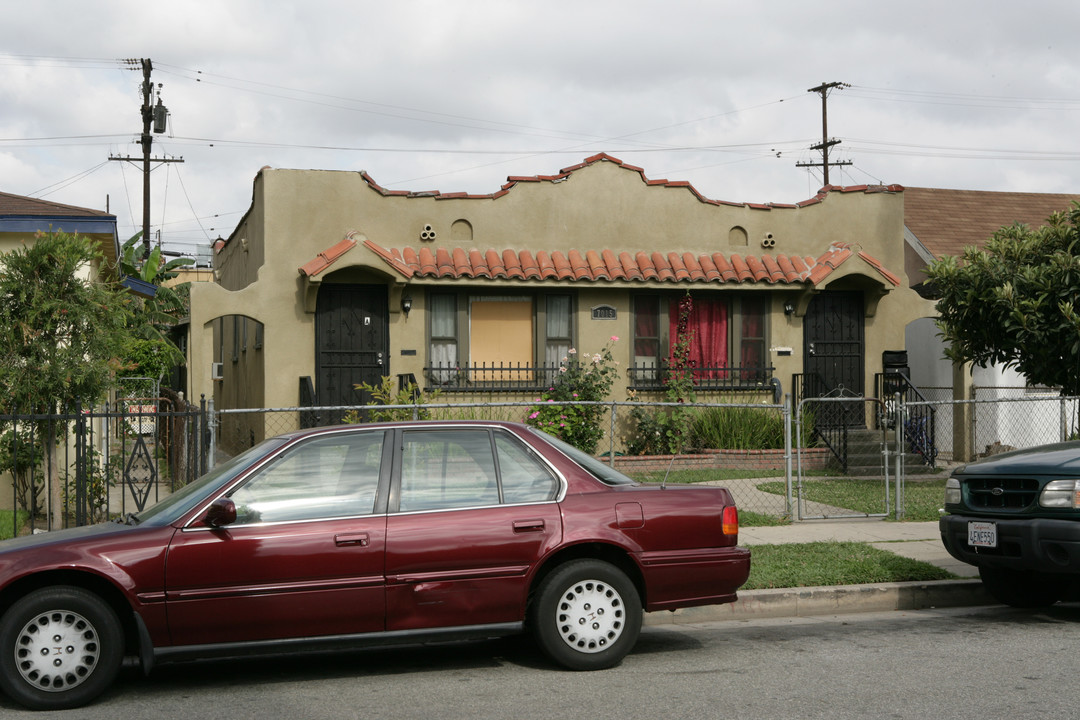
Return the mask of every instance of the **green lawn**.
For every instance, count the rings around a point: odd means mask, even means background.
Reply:
[[[9,510],[0,510],[0,540],[8,539],[14,537],[15,524],[16,520],[13,515],[13,511]],[[18,510],[17,527],[22,528],[27,522],[29,517],[25,510]]]
[[[755,545],[751,547],[752,556],[750,577],[743,589],[755,589],[844,585],[889,582],[925,581],[955,578],[947,571],[927,563],[910,559],[858,542],[816,542],[778,545]]]
[[[828,477],[803,480],[803,499],[868,514],[882,513],[885,507],[884,486],[883,481],[841,477]],[[907,481],[904,486],[905,514],[903,519],[907,521],[936,521],[939,517],[938,509],[943,505],[945,479]],[[757,487],[761,491],[782,495],[786,493],[784,480],[759,483]],[[890,508],[895,502],[895,485],[890,484]]]

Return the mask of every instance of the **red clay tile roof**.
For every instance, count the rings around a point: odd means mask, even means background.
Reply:
[[[938,259],[947,255],[960,256],[965,247],[982,245],[999,228],[1019,222],[1035,227],[1042,226],[1050,213],[1070,209],[1073,202],[1080,201],[1080,195],[1007,192],[994,192],[908,187],[904,189],[904,222],[910,232]]]
[[[355,239],[350,235],[333,246],[320,253],[314,258],[298,268],[299,273],[308,277],[312,277],[319,274],[329,267],[350,249],[356,245]]]
[[[599,162],[611,162],[625,169],[638,173],[646,185],[673,188],[684,188],[700,201],[707,204],[766,210],[779,209],[793,209],[819,203],[831,192],[859,192],[863,193],[902,192],[904,187],[898,185],[880,186],[859,185],[855,186],[826,186],[813,198],[794,204],[764,203],[741,203],[710,199],[701,194],[688,181],[670,181],[666,179],[650,179],[646,177],[642,168],[628,164],[606,153],[598,153],[578,164],[562,169],[557,175],[509,176],[498,192],[486,194],[473,194],[461,192],[444,193],[437,190],[423,191],[394,191],[383,188],[365,171],[360,174],[371,188],[384,196],[419,198],[433,198],[437,200],[458,199],[495,199],[507,194],[516,184],[546,182],[555,183],[564,181],[575,171]]]
[[[365,245],[405,278],[472,279],[507,279],[571,281],[653,281],[676,283],[726,283],[763,282],[773,284],[820,284],[845,262],[856,255],[893,286],[901,286],[900,278],[888,270],[875,258],[844,243],[835,243],[819,258],[778,255],[740,255],[643,252],[615,252],[609,249],[585,251],[571,250],[566,253],[541,251],[487,250],[422,246],[418,250],[410,247],[386,249],[366,239]]]

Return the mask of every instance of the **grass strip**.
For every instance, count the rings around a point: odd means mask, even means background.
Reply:
[[[17,523],[17,527],[22,528],[28,521],[29,516],[27,512],[23,510],[16,511],[18,512],[17,520],[13,516],[14,511],[10,510],[0,510],[0,541],[14,537],[14,529]]]
[[[744,510],[739,508],[739,520],[740,526],[747,527],[766,527],[791,525],[790,518],[775,515],[765,514]]]
[[[839,477],[835,478],[817,478],[803,481],[803,499],[868,514],[883,513],[885,508],[885,487],[882,480]],[[905,521],[936,521],[939,517],[938,509],[943,505],[945,479],[907,481],[904,486]],[[786,493],[785,483],[781,480],[760,483],[756,486],[761,491],[781,495]],[[890,482],[890,509],[895,501],[895,485]]]
[[[956,578],[952,573],[928,563],[911,559],[858,542],[834,542],[752,545],[751,571],[748,581],[742,589],[754,589],[829,586],[888,582],[928,581]]]

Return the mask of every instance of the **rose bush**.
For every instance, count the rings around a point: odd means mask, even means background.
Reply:
[[[588,355],[581,355],[572,347],[561,361],[554,381],[537,402],[542,403],[531,408],[526,420],[528,424],[550,433],[587,453],[595,454],[598,444],[605,433],[601,424],[605,411],[605,406],[578,404],[585,402],[598,402],[607,399],[617,371],[618,362],[613,359],[612,346],[620,339],[613,335],[607,344],[598,352]]]

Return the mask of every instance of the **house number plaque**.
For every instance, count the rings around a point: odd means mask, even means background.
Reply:
[[[617,319],[617,311],[613,306],[607,305],[599,305],[591,308],[591,318],[594,320],[613,320]]]

